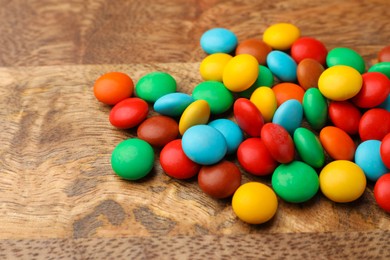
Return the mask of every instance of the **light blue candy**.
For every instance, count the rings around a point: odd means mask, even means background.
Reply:
[[[379,107],[385,109],[390,112],[390,94],[389,94],[385,101],[383,103],[378,106]]]
[[[214,164],[218,162],[226,155],[227,149],[227,145],[224,136],[216,129],[208,125],[197,125],[189,128],[184,134],[182,138],[182,147],[185,154],[193,161],[199,164],[205,165],[209,165]]]
[[[377,140],[368,140],[359,144],[356,150],[355,155],[355,162],[364,172],[367,178],[372,181],[375,181],[381,176],[388,172],[388,170],[384,164],[381,158],[380,153],[380,148],[381,142]]]
[[[237,47],[238,41],[236,35],[231,31],[227,29],[223,28],[214,28],[207,31],[201,36],[200,43],[201,46],[204,51],[209,54],[218,53],[230,53]]]
[[[227,154],[231,154],[235,153],[239,145],[242,143],[243,139],[243,133],[238,125],[234,122],[230,120],[226,119],[217,119],[211,122],[207,125],[211,126],[216,129],[224,136],[227,146]]]
[[[176,117],[174,116],[180,116],[184,111],[194,100],[190,95],[184,93],[180,93],[176,92],[177,93],[171,93],[163,96],[156,100],[154,104],[154,110],[159,113],[164,115]]]
[[[297,78],[297,65],[293,58],[287,54],[281,51],[280,51],[275,50],[270,52],[267,56],[267,65],[268,67],[274,75],[282,81],[285,82],[295,82]]]
[[[301,125],[303,117],[303,108],[301,104],[298,100],[292,99],[290,99],[281,104],[277,109],[274,114],[272,121],[274,123],[280,125],[286,129],[290,134],[291,135],[293,135],[294,131]]]

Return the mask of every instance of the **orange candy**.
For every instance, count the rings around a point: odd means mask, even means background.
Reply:
[[[351,161],[353,160],[356,148],[355,144],[351,137],[347,133],[341,129],[337,127],[331,126],[327,126],[322,129],[319,135],[320,141],[322,145],[331,158],[335,160],[347,160]]]
[[[292,99],[296,99],[297,100],[302,104],[302,102],[304,94],[304,89],[300,86],[296,84],[292,83],[284,82],[285,83],[280,83],[275,85],[272,89],[275,94],[277,101],[277,105],[278,107],[283,103],[288,100]]]
[[[134,89],[134,84],[131,78],[127,75],[123,73],[119,72],[110,72],[103,75],[97,79],[94,85],[94,94],[97,99],[101,102],[110,105],[114,105],[125,99],[130,97],[133,93]]]

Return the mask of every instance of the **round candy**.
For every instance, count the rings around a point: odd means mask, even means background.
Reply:
[[[267,148],[273,158],[280,163],[287,163],[291,162],[294,158],[295,153],[294,144],[293,140],[289,134],[282,126],[272,123],[268,123],[263,126],[261,133],[261,138],[264,144]]]
[[[147,119],[140,124],[137,130],[137,137],[147,142],[153,146],[161,147],[172,141],[177,138],[179,133],[178,126],[177,122],[173,119],[169,117],[165,116],[154,116]]]
[[[264,124],[264,120],[261,113],[257,107],[249,100],[244,98],[240,98],[235,101],[233,110],[235,119],[236,119],[237,123],[241,129],[251,137],[256,137],[260,136],[260,131]]]
[[[152,147],[146,142],[140,139],[136,138],[132,138],[121,142],[116,146],[112,153],[111,160],[111,164],[112,168],[117,175],[124,179],[131,180],[137,180],[142,178],[148,174],[152,170],[154,163],[154,152]]]
[[[323,194],[329,199],[335,202],[344,203],[353,201],[357,199],[364,193],[366,185],[366,179],[364,174],[362,170],[359,166],[352,162],[344,160],[337,160],[328,164],[324,167],[320,173],[319,178],[320,184],[320,188]]]
[[[312,59],[307,58],[298,63],[297,70],[297,79],[301,87],[306,90],[310,88],[318,88],[318,80],[320,76],[323,72],[324,71],[324,67],[317,61]]]
[[[327,54],[328,53],[326,48],[324,44],[318,40],[310,37],[302,37],[295,41],[291,47],[291,55],[294,60],[298,63],[299,63],[303,60],[309,58],[314,60],[318,62],[323,65],[325,65]]]
[[[209,54],[218,53],[230,53],[236,48],[238,41],[236,35],[231,31],[227,29],[223,28],[214,28],[207,31],[201,36],[200,43],[201,47],[205,52]]]
[[[227,111],[231,107],[233,103],[233,96],[229,90],[222,83],[218,81],[204,81],[199,84],[195,87],[193,91],[192,96],[195,100],[205,100],[209,104],[210,108],[212,114],[220,114]]]
[[[203,79],[207,81],[207,80],[220,81],[222,82],[222,79],[223,71],[226,65],[232,58],[232,56],[228,54],[224,53],[215,53],[210,55],[203,59],[200,65],[200,73]]]
[[[277,210],[278,203],[276,195],[272,189],[266,185],[258,182],[248,182],[239,187],[234,194],[232,200],[232,207],[235,214],[243,221],[250,224],[260,224],[266,222],[272,218],[275,214]]]
[[[266,58],[268,54],[272,51],[272,48],[269,46],[263,41],[259,39],[255,39],[251,38],[253,39],[248,39],[241,42],[238,45],[235,52],[236,55],[243,54],[249,54],[255,57],[257,60],[259,64],[264,65],[266,64]]]
[[[189,128],[184,134],[182,138],[182,145],[184,153],[193,161],[199,164],[206,165],[210,165],[219,162],[225,155],[227,151],[227,145],[224,136],[216,129],[210,126],[206,125],[196,125]]]
[[[381,62],[390,62],[390,45],[389,45],[387,46],[386,46],[382,49],[381,50],[378,54],[378,61]]]
[[[297,84],[284,82],[285,83],[281,83],[274,85],[272,89],[275,94],[275,95],[277,102],[277,106],[279,106],[283,103],[288,100],[294,99],[299,101],[301,104],[302,102],[305,91],[298,85]]]
[[[306,91],[303,98],[303,109],[305,117],[312,128],[316,130],[321,129],[326,123],[328,115],[328,108],[326,99],[322,95],[320,91],[316,88],[311,88]]]
[[[230,120],[221,118],[210,122],[208,125],[211,126],[219,131],[225,138],[225,139],[227,146],[227,154],[231,154],[235,153],[238,147],[243,140],[244,138],[243,134],[240,128],[237,124]]]
[[[317,192],[319,188],[319,180],[318,176],[316,172],[313,168],[306,164],[299,161],[295,161],[288,164],[283,164],[278,166],[272,176],[272,187],[278,196],[279,196],[284,200],[288,202],[297,203],[301,203],[307,201],[313,197]]]
[[[294,142],[298,153],[302,160],[311,166],[317,168],[319,168],[323,166],[325,159],[323,148],[319,140],[315,134],[306,128],[300,127],[295,130],[293,137]]]
[[[359,136],[362,141],[373,139],[378,140],[382,140],[386,134],[390,133],[390,112],[384,109],[378,108],[374,108],[365,112],[361,118],[359,124]]]
[[[390,79],[390,62],[380,62],[375,64],[367,71],[370,72],[379,72],[385,75]]]
[[[263,142],[260,138],[248,138],[239,145],[237,152],[237,157],[238,161],[243,168],[248,172],[254,175],[262,176],[271,174],[277,166],[277,162],[271,155],[267,148]]]
[[[121,101],[114,106],[111,110],[109,116],[109,120],[112,125],[118,128],[125,129],[134,127],[140,124],[147,117],[149,108],[147,103],[143,100],[139,98],[128,98]]]
[[[295,61],[289,55],[284,52],[275,50],[270,52],[267,57],[267,63],[268,67],[274,75],[282,81],[285,82],[295,82],[297,78],[297,74],[296,73],[297,69],[297,65]]]
[[[362,56],[352,49],[343,47],[338,47],[333,49],[327,54],[326,61],[328,67],[331,67],[337,65],[344,65],[349,66],[355,69],[361,74],[365,72],[365,64],[363,59]]]
[[[184,111],[180,119],[179,124],[179,131],[182,136],[186,130],[192,126],[201,124],[205,124],[208,122],[210,115],[210,107],[206,100],[197,100],[190,104]]]
[[[176,82],[174,78],[170,74],[163,72],[152,72],[147,74],[140,78],[135,87],[135,91],[137,96],[142,99],[148,102],[154,102],[163,96],[170,93],[174,93],[176,90]]]
[[[381,158],[383,162],[388,169],[390,169],[390,133],[383,138],[383,139],[380,146],[380,152]]]
[[[293,135],[294,131],[301,125],[303,117],[303,109],[301,103],[297,100],[295,99],[291,99],[286,101],[277,108],[273,117],[272,122],[276,124],[280,125],[288,131],[290,135]]]
[[[223,82],[226,87],[230,90],[236,92],[240,92],[245,90],[249,88],[256,80],[258,76],[259,72],[259,65],[256,59],[252,55],[246,54],[239,54],[231,59],[226,65],[223,74]]]
[[[290,49],[293,44],[300,36],[300,32],[299,28],[292,24],[288,23],[279,23],[269,26],[264,32],[263,37],[263,41],[274,49],[281,50],[286,50]]]
[[[178,93],[173,93],[167,94],[161,97],[155,102],[153,107],[155,111],[161,114],[174,117],[179,116],[181,116],[184,111],[194,100],[190,95],[183,93],[182,93],[176,92]]]
[[[272,87],[274,82],[274,77],[272,73],[266,66],[260,65],[259,66],[259,74],[257,80],[253,83],[251,87],[244,91],[238,93],[240,97],[244,97],[249,99],[252,93],[259,87],[264,86],[268,87]]]
[[[241,184],[241,173],[237,165],[232,162],[224,160],[216,164],[209,166],[203,166],[200,170],[198,176],[198,183],[201,190],[210,196],[218,199],[225,198],[232,196]]]
[[[389,213],[390,213],[390,172],[386,174],[381,176],[377,181],[374,188],[374,196],[377,203],[382,209]]]
[[[372,181],[376,181],[379,177],[388,172],[388,170],[384,164],[381,158],[380,152],[380,148],[381,142],[377,140],[368,140],[359,144],[356,150],[355,155],[355,162],[364,172],[367,178]]]
[[[384,102],[388,96],[390,92],[390,81],[384,74],[377,72],[367,72],[362,75],[363,80],[363,84],[361,90],[357,95],[352,98],[352,102],[357,106],[361,108],[372,108],[377,106]]]
[[[360,118],[361,120],[361,114],[360,110],[351,103],[347,101],[342,101],[338,102],[333,100],[329,105],[328,111],[329,117],[333,124],[347,133],[351,135],[358,133]]]
[[[271,88],[267,87],[258,87],[252,94],[250,98],[250,100],[258,109],[263,117],[265,122],[271,122],[274,114],[277,108],[277,100],[274,92]]]
[[[322,94],[329,99],[336,101],[343,101],[351,98],[355,96],[360,90],[362,86],[362,77],[359,72],[355,69],[351,67],[343,65],[335,65],[325,70],[321,75],[318,82],[318,87]]]
[[[127,75],[123,73],[119,72],[110,72],[103,75],[96,80],[94,86],[94,94],[97,99],[101,102],[110,105],[114,105],[123,100],[130,97],[134,90],[134,85],[132,79]]]
[[[329,156],[335,160],[347,160],[352,161],[354,157],[356,147],[354,142],[350,136],[346,132],[339,128],[332,126],[326,126],[321,130],[319,135],[320,141],[322,145],[325,150],[329,155]]]
[[[198,173],[200,169],[200,165],[194,162],[187,157],[184,152],[182,148],[182,139],[177,139],[170,142],[161,150],[160,155],[160,163],[162,168],[167,175],[174,178],[179,179],[188,179],[194,176]]]

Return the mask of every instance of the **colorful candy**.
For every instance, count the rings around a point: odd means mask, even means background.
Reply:
[[[296,69],[297,71],[297,65],[293,58],[284,52],[276,50],[274,50],[269,53],[267,57],[267,65],[271,72],[278,78],[282,81],[285,82],[295,82],[297,78]]]
[[[153,107],[155,111],[161,114],[174,117],[181,116],[184,111],[194,100],[190,95],[184,93],[180,93],[176,92],[178,93],[173,93],[167,94],[161,97],[155,102]]]
[[[355,155],[355,163],[361,168],[368,179],[372,181],[376,181],[377,179],[388,171],[381,158],[380,152],[380,148],[381,142],[377,140],[368,140],[359,144],[356,150]]]
[[[246,54],[241,54],[232,58],[226,65],[223,72],[223,82],[226,87],[231,91],[236,92],[240,92],[245,90],[251,87],[258,77],[259,73],[259,65],[256,59],[252,55]]]
[[[326,126],[320,131],[319,138],[322,145],[325,150],[333,160],[347,160],[351,161],[353,160],[356,148],[355,144],[351,137],[347,133],[341,129],[334,126]]]
[[[235,101],[233,110],[236,121],[239,126],[245,133],[251,137],[256,137],[260,136],[260,131],[264,124],[264,120],[261,113],[257,107],[249,100],[244,98],[240,98]]]
[[[199,70],[201,75],[203,79],[207,81],[208,80],[218,81],[222,82],[222,77],[224,69],[226,65],[232,58],[232,56],[228,54],[224,53],[215,53],[208,56],[202,60]]]
[[[390,112],[384,109],[378,108],[374,108],[365,112],[361,118],[359,124],[359,135],[361,140],[364,141],[372,139],[377,140],[383,140],[384,136],[390,133]]]
[[[288,131],[291,136],[292,136],[294,132],[297,128],[301,126],[302,121],[303,117],[303,108],[301,104],[298,100],[294,99],[291,99],[286,101],[277,108],[272,119],[272,122],[276,124],[280,125]]]
[[[139,125],[147,117],[149,108],[147,103],[143,100],[139,98],[128,98],[121,101],[114,106],[111,110],[109,116],[109,120],[112,125],[118,128],[125,129],[131,128]]]
[[[164,116],[154,116],[147,119],[140,124],[137,130],[137,136],[141,139],[147,142],[153,146],[161,147],[172,141],[176,139],[179,133],[178,125],[176,121],[170,117]]]
[[[329,103],[328,113],[330,119],[334,125],[348,133],[348,134],[353,135],[358,133],[359,125],[361,117],[361,113],[358,108],[348,101],[344,101],[336,102],[338,101],[333,101]]]
[[[379,53],[378,54],[378,61],[381,62],[390,62],[390,45],[388,45],[381,49]]]
[[[318,88],[318,80],[324,70],[324,67],[317,61],[313,59],[307,58],[305,59],[304,59],[300,62],[299,63],[297,67],[297,79],[301,87],[306,90],[310,88]]]
[[[201,46],[204,51],[209,54],[220,53],[230,53],[236,48],[238,41],[236,35],[231,31],[227,29],[223,28],[214,28],[207,31],[201,36],[200,43]]]
[[[263,126],[261,133],[261,139],[273,158],[280,163],[288,163],[293,161],[295,153],[294,143],[291,137],[287,131],[281,126],[277,124],[272,123],[268,123]]]
[[[208,125],[211,126],[220,132],[225,138],[226,143],[227,147],[227,154],[231,154],[235,153],[238,147],[242,142],[244,138],[243,134],[240,128],[237,124],[230,120],[221,118],[222,119],[217,119],[210,122]]]
[[[328,52],[324,44],[318,40],[310,37],[301,37],[294,42],[291,47],[291,55],[294,60],[298,63],[299,63],[305,59],[312,59],[323,65],[325,65],[326,59]]]
[[[233,103],[233,96],[229,90],[222,83],[218,81],[204,81],[197,85],[194,89],[192,93],[192,97],[196,100],[205,100],[209,104],[211,113],[214,114],[220,114],[227,111],[231,107]]]
[[[386,174],[381,176],[377,181],[374,188],[374,196],[377,203],[382,209],[389,213],[390,213],[390,172]]]
[[[288,50],[293,44],[300,36],[300,32],[299,28],[292,24],[288,23],[278,23],[270,26],[264,31],[263,37],[263,41],[270,46],[275,49],[285,51],[283,50]]]
[[[315,134],[306,128],[300,127],[295,130],[293,137],[294,143],[298,153],[304,162],[311,166],[315,168],[319,168],[323,166],[325,159],[323,148],[319,140]]]
[[[390,169],[390,133],[383,138],[383,139],[380,146],[380,152],[381,158],[383,162],[388,169]]]
[[[249,54],[255,57],[260,65],[265,65],[266,63],[266,58],[268,54],[272,51],[272,48],[263,41],[259,39],[255,39],[251,38],[253,39],[248,39],[241,42],[238,45],[235,52],[236,55],[243,54]]]
[[[134,85],[132,79],[127,75],[123,73],[119,72],[110,72],[103,75],[97,79],[94,85],[93,89],[95,97],[102,103],[110,105],[114,105],[123,100],[127,98],[131,97],[134,90]]]
[[[326,61],[328,67],[330,67],[338,65],[342,65],[349,66],[355,69],[362,75],[365,71],[365,64],[363,59],[362,56],[352,49],[343,47],[338,47],[333,49],[327,54]]]
[[[140,78],[135,87],[135,91],[137,96],[145,101],[153,103],[161,97],[167,94],[175,92],[177,86],[176,81],[170,74],[163,72],[152,72],[147,74]]]
[[[326,100],[321,93],[317,88],[309,88],[305,93],[303,97],[303,109],[305,117],[307,121],[312,128],[317,130],[322,128],[326,124],[328,115],[328,108]]]
[[[250,98],[250,100],[258,109],[263,117],[265,122],[271,122],[274,114],[277,108],[277,100],[274,92],[271,88],[267,87],[258,87],[252,94]]]
[[[277,102],[277,106],[279,106],[283,103],[288,100],[294,99],[302,103],[304,94],[306,92],[298,85],[293,83],[283,82],[285,83],[281,83],[274,85],[272,89],[275,94],[275,95]]]
[[[390,79],[390,62],[380,62],[373,65],[373,66],[369,68],[368,72],[379,72],[385,75]]]
[[[210,107],[206,100],[197,100],[190,104],[184,111],[181,116],[179,123],[179,131],[181,135],[183,135],[187,129],[194,125],[205,124],[208,122],[210,115]]]

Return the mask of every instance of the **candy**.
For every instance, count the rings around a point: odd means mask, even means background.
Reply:
[[[295,41],[291,47],[291,55],[294,60],[298,63],[299,63],[305,59],[312,59],[316,61],[320,64],[325,65],[326,59],[328,52],[324,44],[318,40],[310,37],[302,37]]]
[[[179,131],[181,135],[183,135],[187,129],[194,125],[205,124],[208,122],[210,115],[210,107],[208,103],[204,100],[197,100],[189,105],[184,111],[180,119],[179,124]]]
[[[293,83],[289,83],[285,82],[274,85],[272,89],[275,94],[275,95],[277,102],[277,106],[279,106],[283,103],[288,100],[294,99],[302,103],[303,97],[305,92],[304,91],[299,85]]]
[[[232,56],[228,54],[224,53],[215,53],[208,56],[202,60],[199,70],[201,75],[204,80],[211,80],[218,81],[222,82],[222,79],[223,71],[226,65],[232,58]]]
[[[383,139],[380,146],[380,154],[382,161],[389,170],[390,168],[390,133],[388,133]]]
[[[348,101],[339,101],[341,102],[332,101],[329,105],[328,111],[329,117],[333,124],[347,133],[353,135],[358,133],[360,118],[361,120],[361,113],[358,108]]]
[[[320,188],[323,194],[329,199],[335,202],[342,203],[352,202],[352,201],[356,200],[364,193],[366,185],[366,179],[364,174],[362,170],[359,166],[352,162],[344,160],[336,160],[326,165],[321,171],[319,176]]]
[[[376,181],[377,179],[388,171],[381,158],[380,152],[380,148],[381,142],[377,140],[368,140],[359,144],[356,150],[355,155],[355,163],[361,168],[368,179],[372,181]]]
[[[299,28],[292,24],[288,23],[278,23],[270,26],[264,31],[263,37],[263,41],[270,46],[275,49],[280,50],[286,50],[290,49],[293,44],[300,36],[300,32]]]
[[[288,132],[281,126],[273,123],[268,123],[263,126],[261,133],[261,138],[264,144],[267,148],[273,158],[280,163],[287,163],[291,162],[294,158],[295,153],[294,144],[292,139]]]
[[[231,197],[241,184],[241,173],[238,167],[232,162],[224,160],[216,164],[209,166],[202,166],[199,172],[198,177],[198,183],[201,190],[210,196],[218,199],[223,198]]]
[[[240,98],[235,101],[233,110],[234,112],[234,116],[240,128],[247,134],[252,137],[256,137],[260,136],[260,131],[264,124],[264,120],[261,113],[257,107],[249,100],[244,98]]]
[[[192,93],[192,97],[196,100],[205,100],[209,104],[211,113],[214,114],[220,114],[227,111],[231,107],[233,103],[233,96],[229,90],[219,81],[204,81],[197,85],[194,89]]]
[[[344,65],[349,66],[357,70],[361,74],[363,74],[366,68],[362,56],[361,57],[359,53],[349,48],[339,47],[330,51],[326,57],[326,64],[330,67],[337,65]]]
[[[384,109],[378,108],[374,108],[365,112],[361,118],[359,124],[359,135],[361,140],[364,141],[372,139],[377,140],[382,140],[386,134],[390,133],[390,112]]]
[[[277,108],[277,102],[275,94],[271,88],[265,87],[258,87],[252,94],[250,98],[250,100],[258,109],[263,117],[265,122],[271,122],[274,114]]]
[[[389,213],[390,213],[390,172],[386,174],[381,176],[377,181],[374,188],[374,196],[377,203],[382,209]]]
[[[297,100],[295,99],[291,99],[286,101],[277,108],[273,117],[272,122],[276,124],[280,125],[288,131],[290,135],[293,135],[294,131],[301,125],[303,117],[303,109],[301,103]]]
[[[237,152],[237,157],[238,161],[243,168],[248,172],[254,175],[262,176],[271,174],[277,166],[277,162],[272,156],[263,142],[260,138],[248,138],[239,145]]]
[[[266,67],[262,65],[259,65],[259,74],[257,80],[253,83],[251,87],[246,90],[243,91],[238,93],[240,97],[244,97],[249,99],[252,93],[259,87],[264,86],[268,87],[272,87],[272,86],[274,82],[274,77],[271,71]]]
[[[257,182],[248,182],[239,187],[234,194],[232,200],[232,207],[234,212],[241,220],[250,224],[260,224],[269,221],[275,214],[277,210],[278,204],[277,198],[273,190],[269,187],[264,184]]]
[[[322,94],[329,99],[336,101],[343,101],[351,98],[355,96],[360,90],[362,86],[362,77],[359,72],[355,69],[351,67],[343,65],[335,65],[325,70],[321,75],[318,81],[318,87]]]
[[[316,88],[311,88],[306,91],[303,97],[303,109],[305,117],[307,121],[312,128],[316,130],[320,129],[326,124],[328,113],[327,101],[322,95],[320,91]]]
[[[316,172],[313,168],[306,164],[299,161],[295,161],[288,164],[283,164],[278,166],[272,176],[272,187],[278,196],[279,196],[284,200],[288,202],[297,203],[301,203],[307,201],[313,197],[317,192],[319,188],[319,180],[318,176]]]
[[[319,138],[322,145],[325,150],[333,160],[347,160],[351,161],[353,160],[356,148],[355,144],[351,137],[347,133],[341,129],[333,126],[326,126],[320,131]]]
[[[265,65],[266,63],[266,58],[268,54],[272,51],[272,48],[263,41],[259,39],[252,39],[254,38],[245,40],[238,44],[238,45],[235,52],[236,55],[243,54],[249,54],[255,57],[260,65]]]
[[[135,91],[137,96],[145,101],[153,103],[161,97],[167,94],[176,92],[176,82],[174,78],[170,74],[163,72],[152,72],[147,74],[140,78],[135,87]]]
[[[127,98],[131,97],[134,90],[134,85],[132,79],[127,75],[123,73],[119,72],[110,72],[103,75],[96,80],[93,89],[95,97],[101,102],[110,105],[114,105],[123,100]]]
[[[383,49],[382,48],[378,54],[378,61],[381,62],[390,62],[390,45],[387,45],[389,46],[385,46]]]
[[[136,180],[140,179],[144,177],[152,170],[154,163],[154,152],[152,147],[146,142],[140,139],[136,138],[132,138],[121,142],[116,146],[112,153],[111,160],[111,165],[114,172],[119,176],[124,179],[131,180]]]
[[[295,130],[293,137],[294,143],[298,153],[304,162],[311,166],[315,168],[319,168],[323,166],[325,159],[323,148],[319,140],[315,134],[306,128],[300,127]]]
[[[163,170],[168,176],[178,179],[188,179],[196,175],[199,171],[201,166],[188,158],[185,154],[182,148],[182,139],[177,139],[170,142],[164,146],[160,153],[160,163]]]
[[[246,54],[241,54],[232,58],[226,65],[223,72],[223,82],[226,87],[231,91],[236,92],[240,92],[245,90],[249,88],[256,80],[259,74],[259,65],[256,59],[252,55]]]
[[[147,103],[143,100],[139,98],[128,98],[121,101],[114,106],[111,110],[109,116],[109,120],[112,125],[118,128],[125,129],[131,128],[136,126],[140,124],[147,117],[149,108]]]
[[[190,95],[183,93],[171,93],[165,95],[161,97],[155,102],[153,107],[155,111],[161,114],[174,117],[179,116],[181,116],[184,111],[194,100]]]
[[[297,65],[295,61],[287,54],[281,51],[274,50],[269,53],[267,57],[267,63],[268,67],[273,74],[282,81],[285,82],[295,82],[297,78],[296,72],[297,68]]]
[[[214,28],[207,31],[201,36],[200,43],[201,46],[204,51],[209,54],[220,53],[230,53],[236,48],[238,41],[236,35],[231,31],[227,29],[223,28]]]
[[[177,122],[173,119],[169,117],[165,116],[154,116],[147,119],[140,124],[137,130],[137,136],[141,139],[147,142],[153,146],[161,147],[172,141],[177,138],[179,133],[178,126]]]
[[[184,153],[193,161],[199,164],[206,165],[210,165],[219,162],[225,155],[227,151],[227,145],[224,137],[219,131],[212,127],[207,125],[196,125],[189,128],[184,134],[182,138],[182,145]]]
[[[370,68],[369,68],[368,72],[379,72],[385,75],[390,79],[390,62],[380,62],[376,64],[375,64]]]
[[[323,72],[324,71],[324,67],[317,61],[312,59],[307,58],[298,63],[297,70],[297,79],[301,87],[306,90],[310,88],[318,88],[318,80],[320,76]]]
[[[226,143],[227,147],[227,154],[231,154],[235,153],[239,145],[240,145],[244,138],[243,134],[241,130],[237,124],[230,120],[221,118],[210,122],[208,125],[211,126],[220,132],[225,138]]]
[[[390,112],[390,94],[389,94],[384,102],[379,105],[378,108],[382,108]]]

